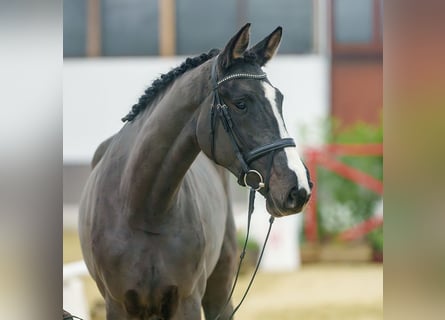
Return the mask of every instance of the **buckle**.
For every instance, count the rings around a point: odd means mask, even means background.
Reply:
[[[247,186],[257,191],[264,187],[265,186],[263,178],[261,174],[256,170],[251,169],[246,173],[244,174],[244,178],[243,178],[245,186]],[[250,183],[248,183],[248,180],[250,180]]]

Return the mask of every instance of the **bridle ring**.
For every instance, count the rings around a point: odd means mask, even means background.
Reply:
[[[263,178],[261,174],[256,170],[250,169],[249,171],[245,173],[244,178],[243,177],[245,186],[248,186],[256,191],[257,191],[264,187],[265,186]],[[258,186],[256,187],[252,186],[247,183],[247,177],[249,174],[253,174],[257,175],[259,179]]]

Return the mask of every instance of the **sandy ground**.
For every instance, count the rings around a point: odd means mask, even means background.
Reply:
[[[381,265],[347,265],[341,264],[321,265],[305,265],[298,271],[290,273],[270,274],[260,273],[248,296],[239,312],[237,319],[302,319],[306,320],[319,319],[364,319],[383,319],[383,269]],[[239,287],[245,287],[248,280],[244,278]],[[239,290],[235,296],[237,301],[241,295]]]
[[[264,320],[268,319],[293,320],[328,320],[332,319],[351,320],[366,320],[383,319],[383,266],[379,264],[313,264],[305,265],[298,271],[287,273],[259,273],[247,297],[236,316],[236,320]],[[105,320],[104,316],[102,300],[92,280],[85,277],[85,288],[88,302],[93,309],[93,320]],[[82,259],[76,232],[64,232],[64,263]],[[241,277],[234,296],[235,305],[239,300],[250,279],[250,274]]]

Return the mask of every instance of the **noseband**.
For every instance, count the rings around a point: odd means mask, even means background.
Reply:
[[[215,147],[215,140],[217,121],[218,117],[229,137],[236,156],[241,166],[241,171],[238,177],[238,182],[240,185],[247,186],[257,191],[264,187],[268,188],[268,184],[273,160],[273,156],[276,150],[282,149],[286,147],[295,147],[295,141],[291,138],[283,138],[262,146],[257,147],[249,151],[244,151],[238,141],[240,141],[239,135],[231,117],[229,109],[219,95],[218,88],[224,82],[236,79],[242,79],[263,80],[267,77],[265,73],[260,74],[240,73],[231,74],[218,81],[217,68],[218,55],[214,60],[211,73],[211,79],[213,87],[213,102],[211,106],[211,151],[213,160],[216,162]],[[249,163],[266,155],[271,154],[267,175],[265,180],[259,171],[250,168]]]

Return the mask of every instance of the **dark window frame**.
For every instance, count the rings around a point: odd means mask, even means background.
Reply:
[[[102,16],[104,2],[100,0],[87,0],[86,25],[85,53],[82,57],[86,58],[99,56],[103,57],[110,56],[126,56],[124,55],[107,54],[107,53],[104,47],[104,20]],[[310,48],[302,52],[293,52],[287,54],[296,54],[298,55],[313,54],[318,52],[316,41],[316,32],[317,28],[313,25],[317,20],[316,15],[318,14],[315,3],[312,1],[311,31],[310,39],[311,43]],[[241,9],[236,11],[236,20],[238,25],[234,26],[234,30],[245,22],[247,13],[246,0],[235,0],[237,9]],[[162,56],[171,55],[171,53],[163,54],[161,50],[161,31],[158,29],[158,53],[154,55],[150,54],[143,55],[137,54],[130,54],[127,56]],[[178,48],[178,34],[176,31],[176,26],[172,30],[176,39],[174,47],[173,55],[181,55],[180,51]],[[174,10],[173,14],[176,24],[178,23],[177,19],[176,5],[173,5],[172,10]],[[64,54],[64,58],[68,58],[72,57]],[[162,23],[159,23],[158,28],[162,27]]]

